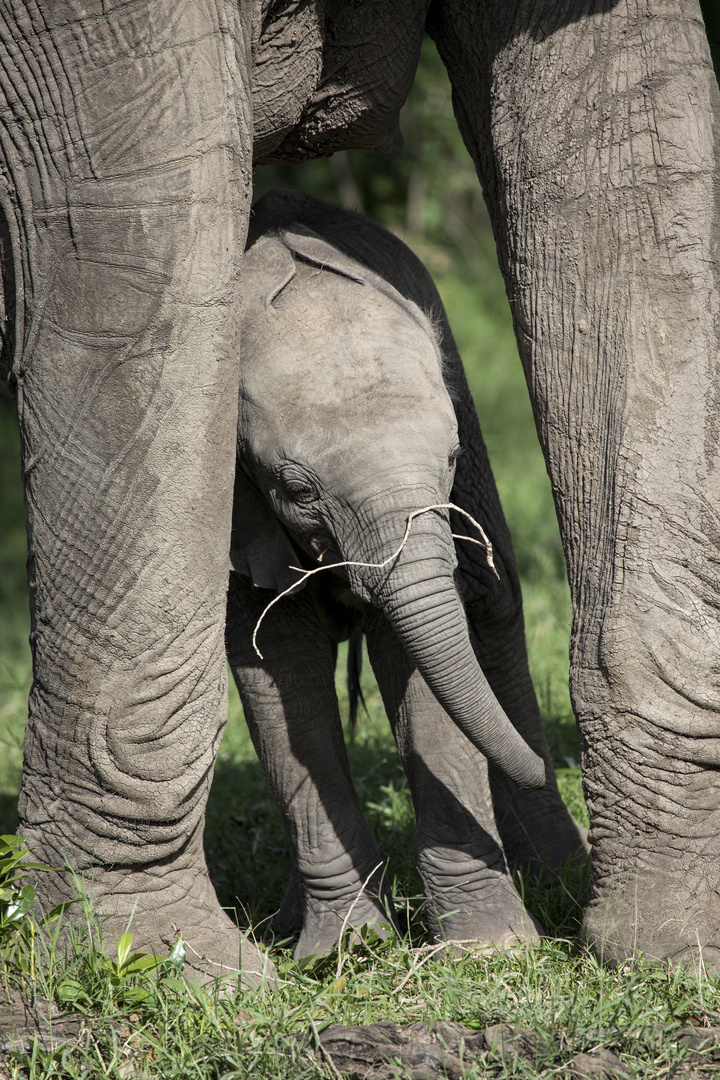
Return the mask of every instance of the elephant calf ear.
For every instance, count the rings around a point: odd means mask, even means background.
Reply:
[[[294,259],[286,246],[271,237],[262,237],[245,252],[242,265],[242,309],[246,312],[252,310],[259,304],[267,308],[293,277],[296,271]]]
[[[387,281],[372,270],[347,255],[300,222],[293,222],[290,227],[282,231],[281,236],[288,249],[305,262],[325,270],[339,274],[362,285],[375,289],[396,304],[413,320],[418,324],[439,350],[439,342],[435,331],[429,319],[413,301],[405,297]]]
[[[230,565],[232,570],[250,579],[257,588],[270,589],[279,594],[301,580],[301,573],[291,568],[298,560],[287,534],[260,493],[238,464],[236,471],[230,555]]]
[[[288,249],[304,261],[321,269],[328,270],[348,278],[362,285],[369,285],[369,279],[376,276],[366,267],[346,255],[332,244],[300,222],[293,222],[291,226],[279,234]]]

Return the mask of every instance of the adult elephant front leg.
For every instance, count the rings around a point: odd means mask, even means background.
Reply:
[[[0,124],[6,313],[14,322],[13,378],[17,393],[27,514],[34,670],[20,802],[21,828],[39,859],[60,870],[66,860],[86,878],[100,914],[111,917],[107,935],[123,933],[132,914],[135,945],[159,951],[181,930],[188,944],[188,959],[218,970],[238,967],[238,931],[220,909],[207,875],[202,848],[204,809],[225,714],[224,609],[232,498],[237,389],[235,298],[250,187],[251,128],[243,63],[248,60],[247,29],[233,4],[44,5],[44,15],[7,0],[0,23]],[[49,875],[39,879],[39,897],[45,906],[69,895],[68,877]],[[259,970],[259,959],[250,949],[242,955],[245,966]]]
[[[720,790],[716,781],[720,750],[718,538],[720,534],[720,460],[717,453],[718,381],[718,141],[720,102],[696,0],[675,0],[661,7],[625,0],[589,8],[540,3],[509,9],[497,2],[471,8],[454,0],[433,7],[432,31],[451,74],[460,124],[486,190],[524,365],[553,487],[567,559],[574,612],[571,646],[571,692],[581,731],[585,789],[591,817],[593,896],[584,925],[596,951],[613,960],[638,950],[691,965],[720,962]]]
[[[435,940],[486,945],[508,945],[536,939],[538,927],[525,909],[512,881],[495,822],[486,759],[455,726],[407,655],[381,611],[369,609],[366,628],[369,654],[411,789],[417,820],[418,864],[423,881],[431,930]]]
[[[303,928],[294,953],[296,959],[330,951],[344,928],[373,924],[381,931],[393,919],[382,859],[359,805],[352,782],[335,691],[336,646],[329,638],[313,604],[309,589],[273,608],[264,619],[257,639],[264,658],[257,657],[252,642],[254,628],[273,593],[255,588],[247,578],[232,573],[228,598],[227,645],[229,662],[239,690],[251,736],[286,825],[294,853],[294,864],[300,886]]]

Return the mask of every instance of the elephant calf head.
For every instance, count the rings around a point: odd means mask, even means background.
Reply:
[[[406,543],[397,556],[411,513],[449,503],[459,445],[455,410],[443,377],[442,357],[434,329],[420,309],[377,275],[297,223],[285,231],[258,239],[246,254],[241,334],[242,351],[233,565],[260,587],[281,591],[297,581],[298,548],[313,565],[352,562],[342,569],[357,600],[379,607],[442,706],[472,742],[521,786],[536,787],[544,783],[544,764],[521,739],[499,705],[476,661],[454,580],[455,549],[446,509],[436,509],[415,518]]]

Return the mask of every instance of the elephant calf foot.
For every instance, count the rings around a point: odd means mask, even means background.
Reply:
[[[431,870],[427,858],[421,866],[431,932],[434,941],[464,946],[452,952],[462,952],[468,947],[485,947],[492,946],[505,948],[539,941],[543,930],[525,908],[510,876],[506,871],[468,866],[466,874],[460,875],[455,861],[449,866],[441,866],[439,859],[433,858]]]
[[[360,894],[359,887],[353,897],[329,901],[326,897],[319,901],[306,900],[303,928],[293,954],[296,960],[314,955],[322,955],[331,951],[336,945],[341,935],[349,929],[354,930],[352,941],[360,940],[357,931],[366,926],[385,938],[396,929],[394,913],[390,913],[382,899],[366,893]]]

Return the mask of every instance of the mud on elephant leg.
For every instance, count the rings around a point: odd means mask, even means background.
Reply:
[[[367,636],[369,653],[412,792],[417,821],[418,864],[423,881],[430,924],[435,941],[465,941],[489,945],[507,945],[538,938],[539,928],[525,909],[511,878],[494,819],[486,758],[474,748],[445,713],[405,653],[381,612],[373,611],[367,615]]]
[[[309,588],[272,609],[263,622],[259,642],[264,658],[259,660],[252,646],[253,629],[272,593],[254,587],[241,575],[232,573],[228,598],[227,653],[255,747],[282,813],[294,852],[302,900],[303,928],[294,953],[296,958],[329,952],[344,928],[372,924],[381,934],[392,919],[392,901],[385,880],[382,858],[360,807],[352,784],[335,689],[336,650],[316,611]]]

